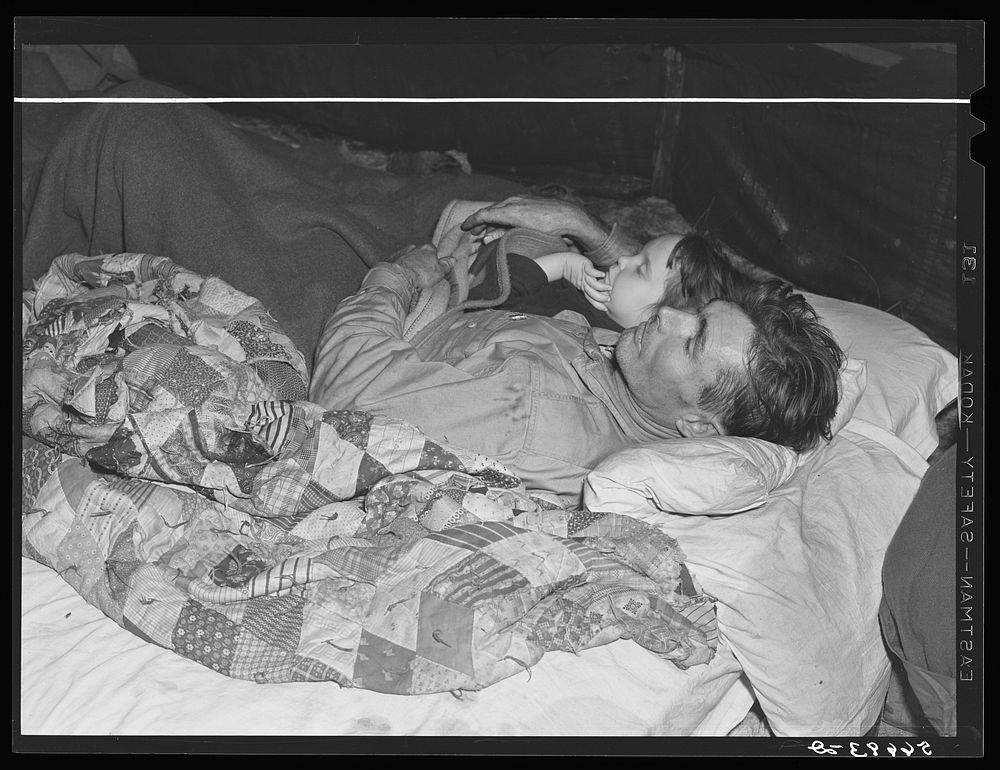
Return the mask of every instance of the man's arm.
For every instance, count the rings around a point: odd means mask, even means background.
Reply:
[[[408,422],[433,439],[478,452],[502,462],[531,489],[544,489],[566,497],[566,505],[578,505],[586,461],[597,461],[587,456],[588,443],[581,440],[579,429],[570,431],[571,439],[562,431],[545,431],[533,441],[542,445],[543,452],[528,442],[536,402],[531,392],[532,362],[514,354],[519,347],[488,345],[457,364],[423,360],[417,350],[402,337],[411,297],[418,288],[418,279],[401,264],[381,263],[370,270],[359,292],[341,302],[326,324],[318,347],[309,399],[327,409],[359,410]],[[465,331],[478,324],[475,320],[461,324]],[[478,355],[480,359],[474,366],[463,366]],[[579,411],[570,404],[569,413],[579,416]],[[464,342],[454,349],[459,353],[465,349]]]
[[[489,226],[524,227],[563,237],[575,243],[596,266],[607,266],[613,264],[622,257],[634,254],[641,250],[643,245],[616,224],[609,232],[592,216],[579,206],[560,199],[524,196],[515,196],[475,212],[463,222],[462,229],[474,231]]]
[[[396,263],[382,262],[373,267],[366,276],[358,293],[342,301],[326,324],[317,347],[309,396],[310,400],[328,409],[360,409],[362,404],[376,404],[404,397],[407,391],[464,377],[448,364],[422,361],[417,351],[403,337],[404,323],[413,295],[435,281],[442,273],[432,249],[427,249],[428,259],[404,257]]]

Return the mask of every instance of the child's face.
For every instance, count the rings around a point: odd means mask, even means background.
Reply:
[[[680,281],[679,270],[677,265],[669,265],[671,254],[681,239],[681,235],[671,234],[659,237],[647,243],[638,254],[623,258],[608,270],[607,279],[611,286],[611,294],[606,306],[606,311],[610,317],[626,328],[633,326],[646,320],[661,300],[670,282]]]

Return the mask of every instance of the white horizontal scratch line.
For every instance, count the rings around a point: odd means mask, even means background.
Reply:
[[[193,98],[89,97],[14,97],[15,103],[124,103],[147,104],[183,103],[202,104],[233,103],[356,103],[478,104],[499,103],[668,103],[892,103],[915,104],[971,104],[970,98],[877,98],[803,97],[771,98],[743,97],[673,97],[627,98],[607,97],[585,98],[511,97],[423,98],[411,97],[208,97]]]

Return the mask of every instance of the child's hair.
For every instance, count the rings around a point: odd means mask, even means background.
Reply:
[[[731,263],[709,236],[699,232],[692,232],[684,235],[676,245],[669,258],[668,265],[673,265],[679,259],[680,281],[666,287],[661,303],[676,307],[699,307],[716,298],[732,300],[740,296],[755,283]]]

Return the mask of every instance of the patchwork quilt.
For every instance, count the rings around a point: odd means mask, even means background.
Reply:
[[[715,607],[689,574],[677,542],[660,530],[623,515],[564,510],[549,495],[528,489],[503,466],[477,453],[431,441],[407,423],[376,419],[364,412],[328,411],[305,400],[308,373],[302,356],[261,303],[215,277],[201,277],[162,257],[143,254],[69,255],[61,256],[23,298],[22,554],[55,569],[84,598],[130,632],[225,675],[259,682],[322,681],[398,694],[476,690],[530,668],[547,652],[577,650],[628,638],[684,668],[709,662],[717,643]]]

